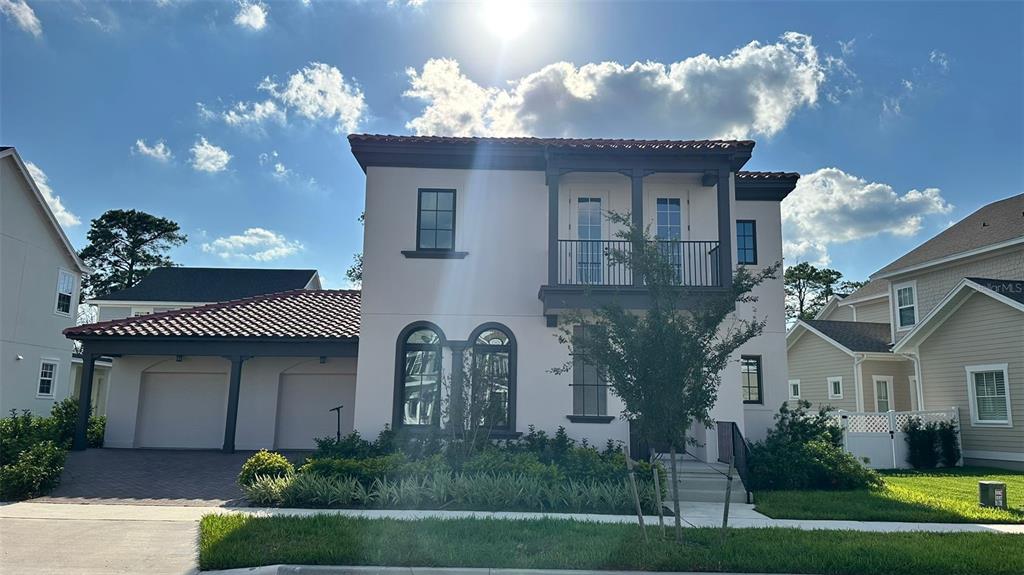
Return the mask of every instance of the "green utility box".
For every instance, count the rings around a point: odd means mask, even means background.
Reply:
[[[979,502],[982,507],[993,507],[1007,509],[1007,502],[1006,483],[997,481],[979,481]]]

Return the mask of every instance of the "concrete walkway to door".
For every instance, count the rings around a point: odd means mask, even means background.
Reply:
[[[215,451],[191,451],[128,449],[90,449],[82,452],[69,451],[60,485],[50,494],[32,501],[55,503],[93,503],[139,505],[158,505],[214,507],[240,505],[243,495],[235,481],[242,464],[252,453],[247,451],[228,454]],[[293,461],[301,460],[302,454],[288,454]]]

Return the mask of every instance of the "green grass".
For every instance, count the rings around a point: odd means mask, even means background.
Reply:
[[[759,492],[755,494],[756,510],[771,517],[783,519],[819,519],[961,523],[1005,523],[1024,524],[1024,473],[988,468],[969,467],[920,471],[893,471],[884,473],[885,488],[874,490],[828,491],[791,491]],[[1007,482],[1008,510],[983,508],[978,505],[978,488],[978,480],[994,480]]]
[[[648,529],[653,541],[645,545],[637,526],[599,524],[560,520],[432,519],[409,521],[344,517],[335,515],[260,517],[241,515],[206,515],[200,523],[199,564],[201,569],[225,569],[277,564],[581,569],[855,574],[870,573],[896,575],[1009,574],[1024,574],[1024,536],[987,533],[869,533],[845,531],[801,531],[790,529],[732,529],[722,542],[720,529],[686,529],[684,545],[656,538],[657,528]]]

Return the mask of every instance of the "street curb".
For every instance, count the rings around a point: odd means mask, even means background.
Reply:
[[[450,568],[434,567],[347,566],[279,565],[224,570],[202,571],[201,575],[584,575],[594,573],[602,575],[730,575],[726,573],[717,573],[630,571],[526,569],[476,568],[454,567]],[[743,574],[747,575],[768,575],[766,574]]]

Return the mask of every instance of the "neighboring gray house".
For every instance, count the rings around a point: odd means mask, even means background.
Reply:
[[[872,275],[871,282],[847,298],[830,301],[815,320],[796,322],[787,337],[790,379],[799,381],[800,395],[816,404],[860,411],[925,410],[959,409],[965,461],[1024,468],[1024,421],[1013,422],[1013,413],[1024,414],[1024,193],[985,206]],[[875,341],[875,351],[857,349],[842,337],[870,330],[876,340],[885,339],[885,351]],[[829,393],[843,375],[853,378],[854,406],[845,392],[841,398]],[[880,394],[888,394],[892,401],[879,401]],[[857,364],[850,374],[849,357]]]
[[[48,414],[54,403],[69,395],[73,344],[62,335],[62,330],[75,325],[81,277],[90,271],[79,258],[14,147],[1,147],[0,152],[0,283],[0,413],[5,414],[11,410],[29,410],[38,415]]]
[[[135,286],[90,299],[85,302],[97,306],[97,321],[120,319],[232,300],[298,289],[321,289],[321,283],[317,270],[180,267],[155,268]]]

